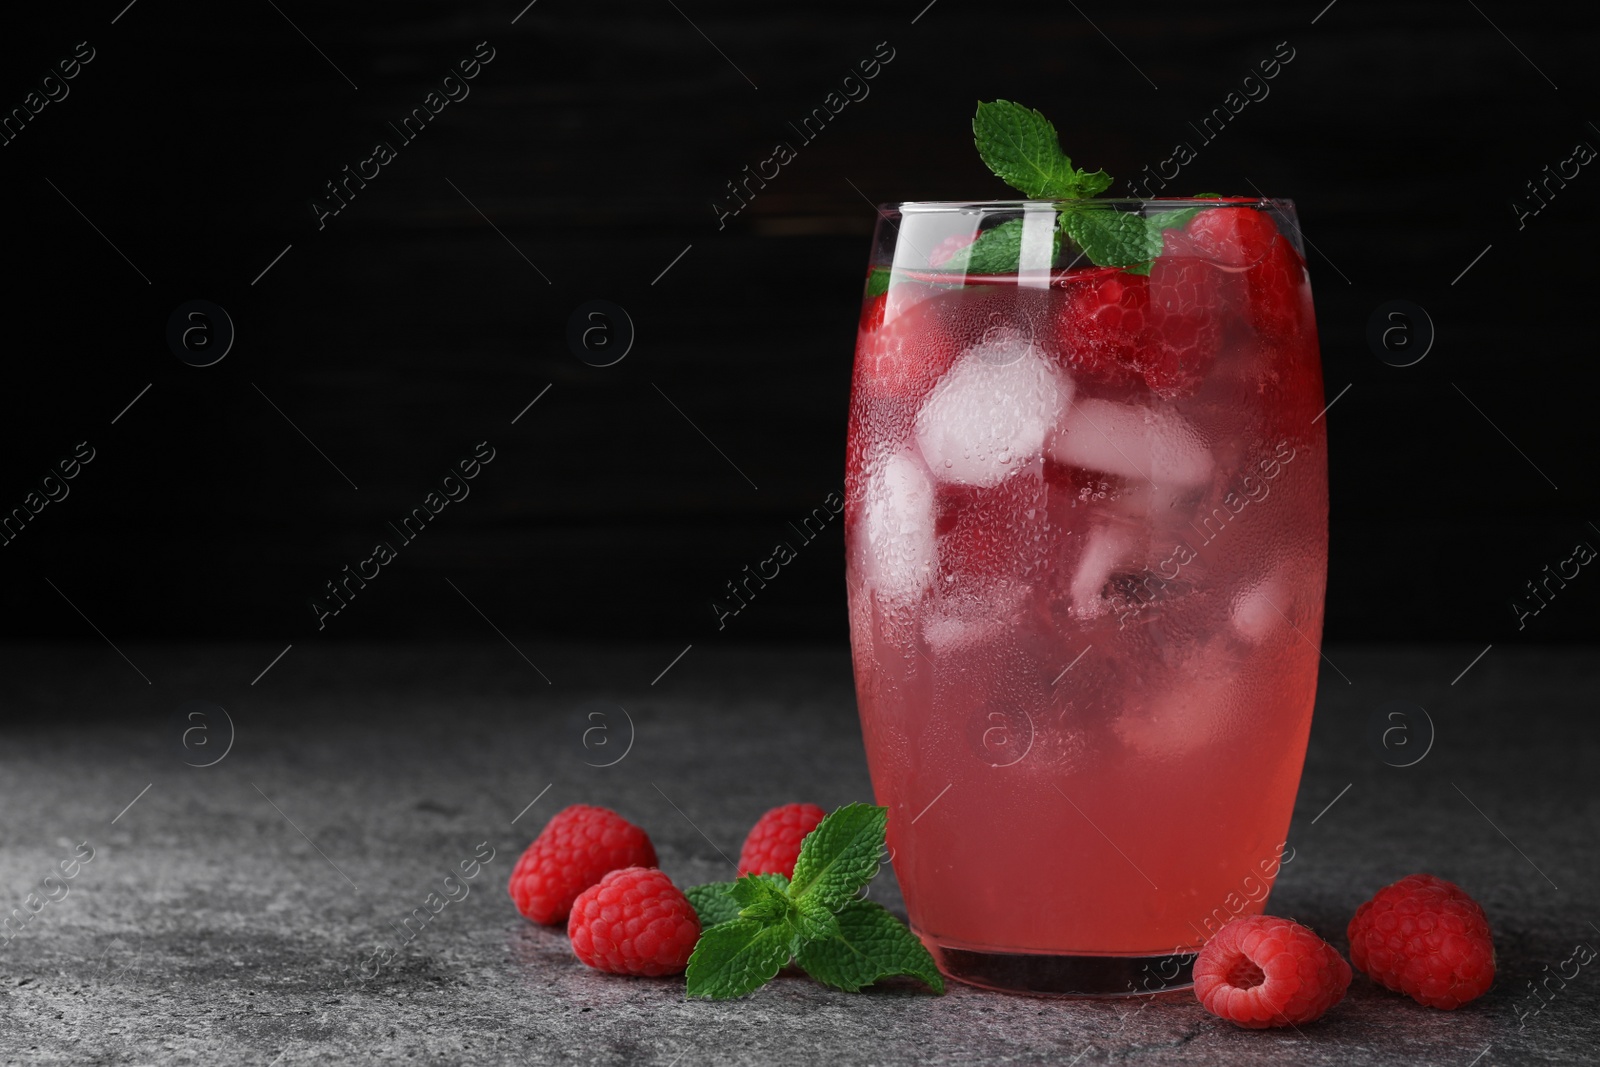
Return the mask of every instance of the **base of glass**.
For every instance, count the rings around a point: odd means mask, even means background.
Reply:
[[[988,990],[1038,996],[1083,997],[1119,997],[1145,995],[1192,988],[1192,955],[1132,956],[1025,954],[988,952],[942,946],[929,939],[925,940],[942,974],[952,979]]]

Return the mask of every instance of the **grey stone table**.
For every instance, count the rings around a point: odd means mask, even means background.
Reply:
[[[278,649],[261,646],[122,646],[126,661],[104,645],[0,649],[7,689],[0,767],[0,912],[16,908],[64,859],[75,877],[51,884],[49,901],[0,950],[0,1060],[28,1064],[421,1062],[627,1064],[1381,1064],[1593,1063],[1600,1058],[1600,963],[1565,965],[1578,945],[1600,946],[1596,851],[1599,663],[1589,649],[1469,648],[1330,648],[1286,865],[1269,908],[1313,925],[1343,950],[1346,918],[1372,888],[1419,869],[1465,883],[1488,909],[1497,939],[1500,978],[1486,998],[1452,1014],[1423,1008],[1359,979],[1334,1013],[1298,1031],[1245,1032],[1205,1014],[1187,992],[1139,1001],[1066,1001],[1003,996],[954,985],[942,998],[903,984],[846,996],[789,975],[741,1002],[686,1002],[681,981],[610,978],[579,965],[561,933],[529,925],[511,907],[503,887],[514,859],[550,813],[578,800],[612,805],[650,830],[665,870],[682,885],[721,878],[746,826],[769,805],[805,797],[829,807],[870,796],[843,649],[752,650],[712,646],[596,649],[518,643],[550,682],[507,645],[393,647],[297,645],[251,685]],[[495,853],[469,887],[389,961],[372,954],[399,941],[394,928],[484,841]],[[1393,699],[1426,707],[1435,737],[1413,712],[1409,748],[1369,741],[1374,712]],[[189,718],[191,699],[226,708]],[[879,898],[900,905],[890,877]]]

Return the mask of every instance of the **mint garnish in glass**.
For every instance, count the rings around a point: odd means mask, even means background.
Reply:
[[[1057,205],[1057,224],[1052,259],[1059,253],[1061,234],[1070,239],[1093,265],[1119,267],[1136,274],[1146,274],[1163,247],[1162,230],[1186,223],[1200,208],[1189,208],[1146,215],[1118,210],[1110,202],[1094,202],[1114,181],[1104,170],[1084,171],[1062,152],[1055,126],[1039,112],[1008,100],[979,103],[973,122],[974,140],[981,158],[993,173],[1029,199],[1079,201]],[[1023,220],[1014,218],[982,233],[974,242],[939,266],[951,271],[974,274],[1003,273],[1017,269],[1020,255]]]

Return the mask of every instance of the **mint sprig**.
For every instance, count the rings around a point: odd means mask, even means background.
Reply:
[[[885,908],[858,895],[879,870],[884,849],[887,808],[853,803],[830,813],[803,841],[792,880],[776,874],[745,876],[736,881],[691,887],[686,893],[701,919],[702,933],[687,968],[687,996],[724,999],[745,995],[769,981],[791,958],[815,979],[833,987],[852,992],[889,976],[913,976],[942,994],[944,981],[923,943]]]
[[[1029,198],[1081,201],[1058,206],[1058,227],[1079,247],[1091,264],[1124,268],[1131,273],[1148,274],[1153,260],[1163,252],[1163,230],[1186,223],[1198,208],[1145,216],[1090,201],[1110,187],[1113,179],[1102,170],[1082,171],[1061,151],[1057,129],[1040,112],[1007,100],[979,103],[972,123],[976,148],[990,171]],[[969,255],[953,257],[948,267],[970,273],[999,273],[1016,269],[1020,256],[1020,220],[1011,220],[984,233],[967,251]],[[1016,233],[1002,232],[1016,223]]]
[[[1009,101],[999,100],[989,104],[980,103],[973,121],[975,141],[982,160],[999,177],[1031,199],[1076,199],[1096,196],[1110,186],[1113,179],[1103,171],[1088,173],[1074,167],[1070,159],[1061,151],[1058,136],[1053,124],[1037,111]]]

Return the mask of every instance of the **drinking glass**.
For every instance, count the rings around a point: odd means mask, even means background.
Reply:
[[[855,355],[847,452],[846,527],[851,638],[860,717],[875,795],[889,810],[888,847],[912,925],[948,977],[989,988],[1045,994],[1120,995],[1187,986],[1193,954],[1228,919],[1260,913],[1279,868],[1293,856],[1284,842],[1304,759],[1316,686],[1327,554],[1326,421],[1311,294],[1291,201],[1265,199],[908,203],[880,207]],[[1154,261],[1106,266],[1105,234],[1148,240]]]

